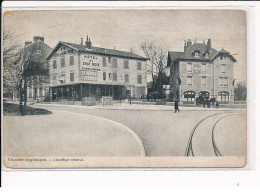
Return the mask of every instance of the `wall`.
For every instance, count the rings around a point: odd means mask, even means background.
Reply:
[[[232,84],[232,83],[234,79],[234,62],[228,57],[227,56],[226,60],[220,60],[220,57],[218,57],[214,60],[215,72],[215,95],[218,95],[218,92],[225,91],[229,92],[230,96],[230,101],[234,101],[234,87]],[[219,77],[228,77],[228,86],[219,86]],[[221,64],[225,64],[225,74],[221,73],[220,68],[221,68]]]
[[[210,94],[210,98],[215,97],[220,100],[218,95],[220,91],[225,91],[229,92],[229,101],[234,101],[234,87],[232,83],[234,79],[234,62],[228,57],[224,60],[220,60],[220,57],[217,57],[212,63],[208,62],[206,64],[206,73],[201,73],[201,64],[205,62],[196,62],[180,61],[179,64],[177,63],[171,65],[171,81],[173,92],[174,94],[178,89],[176,81],[179,66],[179,76],[181,79],[181,84],[179,88],[180,90],[180,100],[183,101],[184,99],[183,93],[186,91],[192,91],[196,92],[196,97],[198,97],[200,91],[208,91]],[[228,86],[219,86],[219,77],[228,77]],[[201,86],[201,77],[206,76],[206,86]],[[192,86],[187,85],[187,79],[188,75],[192,77]],[[192,63],[192,72],[190,73],[187,72],[187,67],[188,63]],[[221,64],[225,64],[225,73],[221,73]],[[174,65],[178,66],[175,70]],[[213,81],[213,76],[215,77],[214,82]],[[214,87],[214,92],[212,91]],[[214,67],[214,72],[213,70]]]
[[[181,100],[185,100],[183,98],[183,93],[186,91],[192,91],[196,92],[196,97],[198,96],[200,91],[206,91],[210,93],[212,96],[213,92],[213,67],[212,63],[207,62],[193,62],[181,61],[180,64],[180,75],[181,81],[180,90]],[[190,73],[187,72],[187,67],[188,63],[192,63],[192,72]],[[192,84],[191,86],[187,85],[187,77],[190,76],[192,77]],[[205,63],[206,65],[206,73],[201,72],[201,69],[202,63]],[[206,86],[202,86],[201,81],[202,77],[206,77]]]

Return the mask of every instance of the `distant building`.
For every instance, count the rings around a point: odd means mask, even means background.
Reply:
[[[45,43],[44,42],[44,37],[40,36],[34,36],[32,41],[26,41],[24,47],[21,51],[22,54],[24,58],[27,57],[31,57],[31,61],[42,65],[44,69],[48,69],[48,64],[46,58],[48,54],[52,51],[52,48]],[[37,100],[41,101],[48,100],[49,93],[49,86],[48,88],[49,82],[49,75],[42,77],[37,76],[28,83],[27,94],[27,100]]]
[[[49,61],[50,79],[50,92],[51,100],[56,101],[56,100],[65,99],[75,101],[80,101],[84,97],[92,97],[98,100],[103,96],[108,96],[113,97],[113,99],[138,98],[143,97],[147,95],[147,74],[146,76],[147,69],[146,64],[147,58],[135,54],[131,52],[119,51],[120,50],[100,48],[92,46],[91,40],[87,37],[85,44],[82,37],[81,43],[77,44],[65,42],[59,42],[50,54],[45,58]]]
[[[215,50],[211,45],[211,41],[209,38],[207,44],[201,43],[194,43],[193,45],[191,40],[185,41],[184,48],[184,52],[176,52],[168,51],[168,59],[167,66],[170,67],[170,84],[171,92],[173,100],[177,98],[181,101],[191,103],[196,101],[196,97],[211,98],[215,98],[219,101],[234,101],[234,64],[236,60],[230,53],[222,48],[220,51]]]

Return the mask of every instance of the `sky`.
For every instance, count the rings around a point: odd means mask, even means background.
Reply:
[[[93,46],[108,48],[120,50],[129,51],[131,47],[135,53],[144,56],[141,49],[141,43],[145,41],[153,41],[168,48],[169,51],[183,51],[184,40],[189,39],[196,40],[196,42],[206,42],[210,37],[212,41],[212,47],[219,51],[222,47],[233,55],[238,60],[234,67],[234,74],[236,79],[240,81],[246,80],[247,45],[246,38],[247,34],[246,27],[246,12],[238,10],[224,10],[219,9],[215,10],[75,10],[71,11],[67,10],[35,11],[27,11],[29,10],[10,12],[6,13],[4,17],[4,30],[10,31],[23,45],[25,41],[32,41],[33,36],[44,36],[45,43],[54,48],[59,41],[63,41],[75,43],[80,43],[80,39],[83,38],[85,43],[87,34],[91,38]]]

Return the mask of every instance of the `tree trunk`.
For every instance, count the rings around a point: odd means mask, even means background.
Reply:
[[[163,96],[162,85],[162,72],[158,72],[158,84],[157,85],[158,91],[161,97]]]
[[[21,79],[19,86],[19,111],[20,115],[24,115],[22,101],[23,103],[23,90],[22,85],[22,81]]]
[[[23,89],[24,93],[24,105],[26,108],[27,102],[27,81],[25,78],[24,83],[24,91]]]

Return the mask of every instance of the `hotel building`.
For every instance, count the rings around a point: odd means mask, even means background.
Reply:
[[[147,58],[135,54],[131,52],[120,51],[113,49],[108,49],[92,46],[91,40],[87,37],[85,44],[81,38],[81,43],[77,44],[65,42],[59,42],[46,58],[49,62],[50,78],[50,97],[53,102],[61,99],[65,99],[73,101],[81,101],[83,97],[94,97],[97,101],[103,96],[109,96],[116,100],[118,99],[135,98],[145,97],[147,94],[147,74],[146,76],[147,69],[146,64]]]

